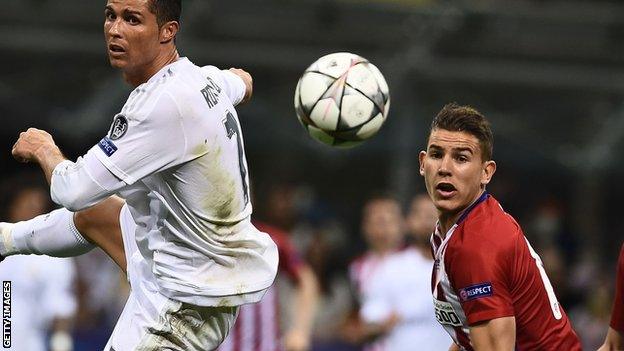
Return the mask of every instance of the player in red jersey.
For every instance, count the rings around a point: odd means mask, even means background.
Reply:
[[[618,262],[616,280],[616,285],[615,298],[612,310],[612,315],[610,324],[605,341],[599,350],[600,351],[609,351],[624,350],[624,244],[620,251]]]
[[[566,315],[557,300],[539,257],[531,247],[517,223],[485,189],[495,172],[497,164],[491,159],[493,138],[489,123],[478,111],[469,107],[450,104],[445,106],[433,120],[426,151],[420,152],[420,174],[424,176],[426,188],[438,211],[439,221],[431,241],[435,257],[432,284],[436,317],[454,340],[451,350],[558,350],[572,351],[581,350],[581,344]]]

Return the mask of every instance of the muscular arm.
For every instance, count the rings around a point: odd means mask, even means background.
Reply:
[[[516,326],[514,317],[501,317],[503,318],[498,318],[474,325],[470,327],[470,334],[473,346],[476,351],[503,351],[507,350],[512,351],[515,347],[515,338],[516,340],[515,330]]]
[[[315,314],[319,291],[317,279],[312,270],[309,266],[304,264],[299,270],[299,281],[296,290],[296,302],[293,306],[295,309],[293,326],[287,333],[285,337],[285,349],[288,351],[295,351],[308,350],[310,346],[310,337]]]
[[[611,351],[624,350],[624,335],[613,328],[609,327],[604,344],[600,347],[598,351]]]

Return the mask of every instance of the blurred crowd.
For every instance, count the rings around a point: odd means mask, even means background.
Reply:
[[[406,201],[389,192],[372,192],[363,203],[355,204],[359,218],[342,218],[332,204],[319,197],[313,188],[302,183],[257,184],[254,201],[254,220],[257,226],[270,234],[280,247],[280,271],[276,283],[261,304],[245,306],[241,311],[235,328],[221,350],[259,350],[328,351],[355,350],[446,350],[452,341],[435,320],[430,293],[430,275],[433,262],[429,246],[429,237],[436,223],[436,211],[426,194],[416,193]],[[74,258],[50,258],[42,256],[11,256],[0,263],[0,279],[12,281],[12,307],[13,349],[23,351],[97,350],[104,346],[127,297],[128,285],[122,273],[102,251],[96,248],[87,254]],[[568,208],[561,198],[549,193],[527,207],[509,187],[509,180],[504,178],[492,185],[490,191],[517,217],[527,236],[541,257],[561,303],[567,310],[586,350],[596,349],[604,339],[610,315],[614,277],[613,270],[603,269],[595,258],[579,244],[578,235],[570,230]],[[3,178],[1,188],[2,204],[0,221],[16,222],[44,214],[53,208],[47,187],[38,173]]]

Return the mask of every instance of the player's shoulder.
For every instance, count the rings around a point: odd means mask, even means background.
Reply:
[[[516,239],[518,235],[522,235],[520,227],[513,217],[505,211],[500,203],[492,196],[488,195],[487,199],[477,206],[467,217],[461,225],[463,225],[463,231],[468,235],[477,237],[483,239],[494,238],[498,240]]]
[[[498,201],[489,195],[487,199],[475,207],[462,223],[460,223],[457,229],[457,237],[452,240],[453,246],[460,247],[460,251],[468,254],[485,253],[492,254],[505,252],[514,249],[517,242],[523,235],[520,227],[512,216],[506,213]]]

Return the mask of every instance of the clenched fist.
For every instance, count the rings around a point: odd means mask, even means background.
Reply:
[[[14,158],[20,162],[38,162],[39,159],[42,153],[53,151],[57,151],[58,149],[51,135],[45,131],[34,128],[29,128],[26,132],[22,132],[12,149],[12,154]]]

